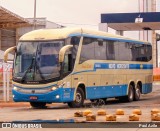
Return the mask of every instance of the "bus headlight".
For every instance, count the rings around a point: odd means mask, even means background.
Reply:
[[[60,88],[64,86],[65,84],[65,82],[64,82],[58,86]]]
[[[58,95],[56,95],[56,99],[59,99],[61,97]]]
[[[12,88],[17,91],[19,90],[19,88],[15,86]]]
[[[65,84],[65,82],[59,85],[53,86],[51,89],[51,91],[53,91],[64,86]]]
[[[51,88],[51,91],[53,91],[57,89],[58,88],[54,86],[54,87]]]

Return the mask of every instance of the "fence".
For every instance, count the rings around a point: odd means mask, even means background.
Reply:
[[[12,85],[11,81],[12,77],[12,62],[6,63],[2,63],[1,61],[0,66],[0,99],[1,101],[5,101],[6,102],[12,100],[10,99],[11,95],[11,91]]]

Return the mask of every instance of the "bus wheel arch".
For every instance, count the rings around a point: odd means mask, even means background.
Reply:
[[[81,88],[83,90],[84,94],[84,99],[86,99],[86,89],[84,84],[79,84],[78,88]]]
[[[83,90],[84,94],[84,99],[86,99],[86,88],[84,83],[78,83],[78,84],[75,89],[74,98],[75,101],[75,94],[79,87],[80,88]]]
[[[74,95],[74,100],[73,101],[68,103],[68,106],[72,108],[78,108],[83,106],[85,98],[86,98],[85,92],[85,88],[84,84],[79,84],[75,90]]]

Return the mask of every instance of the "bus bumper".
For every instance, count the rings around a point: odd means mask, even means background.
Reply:
[[[52,103],[56,102],[54,103],[59,102],[69,102],[73,101],[74,97],[74,88],[58,88],[60,89],[56,89],[56,90],[41,94],[29,94],[20,92],[13,89],[12,88],[13,100],[16,102],[41,102]]]

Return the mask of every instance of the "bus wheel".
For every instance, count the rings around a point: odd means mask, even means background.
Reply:
[[[134,100],[137,101],[139,100],[141,95],[140,88],[139,84],[137,84],[137,87],[134,92]]]
[[[90,100],[93,104],[96,100],[94,99],[90,99]]]
[[[129,102],[133,101],[134,97],[134,90],[132,85],[129,85],[129,89],[128,94],[125,99],[128,103]]]
[[[44,102],[30,102],[30,105],[34,108],[45,108],[46,107],[46,103]]]
[[[76,92],[75,101],[71,102],[68,103],[68,106],[72,108],[78,108],[83,106],[84,102],[84,91],[80,88],[78,88]]]

